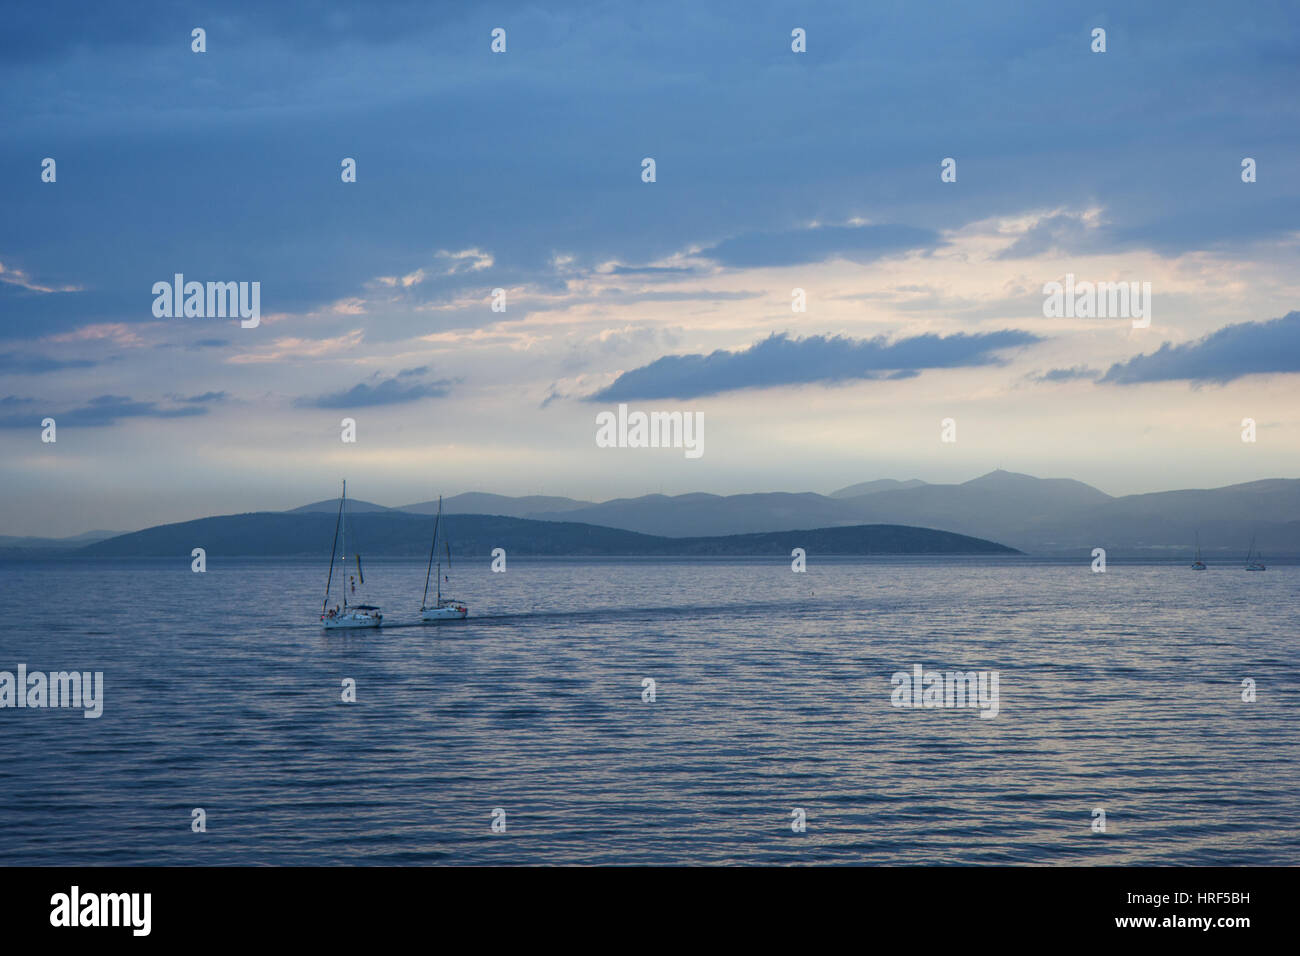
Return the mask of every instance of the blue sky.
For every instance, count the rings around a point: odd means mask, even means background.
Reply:
[[[719,4],[474,4],[140,4],[125,13],[89,3],[13,9],[0,43],[0,205],[0,448],[11,494],[0,509],[4,533],[77,533],[326,498],[345,472],[361,497],[396,504],[469,489],[603,498],[649,492],[821,490],[879,477],[963,480],[995,467],[1088,480],[1112,494],[1300,475],[1297,231],[1300,227],[1300,14],[1293,4]],[[594,414],[607,399],[705,412],[710,442],[702,459],[594,446]],[[151,285],[180,271],[192,280],[261,281],[263,323],[153,317]],[[1041,286],[1070,272],[1085,280],[1152,282],[1154,321],[1043,318]],[[355,410],[358,443],[339,442],[339,419]],[[942,417],[959,420],[957,444],[937,442]],[[40,419],[60,421],[58,443],[40,443]],[[1241,418],[1258,421],[1259,442],[1240,442]],[[342,158],[357,160],[357,183],[340,182]],[[790,51],[792,28],[807,30],[807,53]],[[57,182],[40,182],[42,158],[57,160]],[[957,159],[957,182],[939,181],[944,157]],[[489,51],[494,27],[508,31],[505,54]],[[191,52],[192,28],[206,29],[207,53]],[[1257,182],[1241,182],[1242,158],[1256,159]],[[642,158],[655,158],[657,182],[641,182]],[[807,312],[791,312],[791,289],[805,289]],[[1106,29],[1107,52],[1089,50],[1095,27]],[[490,310],[494,288],[508,293],[505,313]]]

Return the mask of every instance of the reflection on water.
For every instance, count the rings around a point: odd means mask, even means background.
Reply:
[[[0,668],[104,670],[104,717],[86,721],[78,711],[1,710],[0,864],[594,863],[1063,863],[1296,864],[1300,852],[1296,597],[1300,568],[1277,566],[1264,573],[1111,564],[1108,572],[1019,560],[809,560],[808,574],[792,574],[788,562],[511,561],[504,575],[467,562],[456,569],[450,592],[472,607],[467,623],[418,625],[422,563],[376,563],[366,571],[370,599],[384,607],[385,629],[348,633],[317,629],[324,569],[311,562],[219,562],[193,575],[186,555],[172,563],[0,565],[6,592],[44,620],[7,623],[0,633]],[[914,666],[1000,672],[1000,713],[990,721],[973,710],[894,708],[890,675]],[[207,811],[207,833],[190,832],[194,807]],[[807,833],[791,832],[793,808],[806,810]],[[1106,809],[1107,833],[1092,833],[1093,809]],[[357,703],[341,702],[343,679],[356,680]],[[491,832],[493,809],[506,810],[507,832]],[[1258,700],[1241,701],[1242,679],[1256,680]],[[642,680],[655,680],[656,701],[642,702]]]

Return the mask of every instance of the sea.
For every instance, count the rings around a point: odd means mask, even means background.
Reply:
[[[8,608],[0,634],[0,670],[103,672],[101,716],[87,719],[84,708],[0,708],[0,865],[736,865],[1252,865],[1300,863],[1300,566],[1277,565],[1260,574],[1218,563],[1202,574],[1181,562],[1108,564],[1018,557],[809,558],[801,574],[786,560],[507,559],[505,572],[491,572],[488,559],[456,562],[442,591],[470,605],[468,621],[424,626],[417,617],[427,568],[422,561],[370,562],[359,594],[384,610],[382,629],[349,632],[319,628],[327,568],[321,561],[217,559],[196,574],[189,560],[3,562],[0,571]],[[898,677],[980,672],[997,705],[935,694],[929,706]]]

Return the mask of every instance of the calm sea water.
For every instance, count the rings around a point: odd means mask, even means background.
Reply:
[[[320,562],[212,562],[200,575],[178,562],[0,565],[9,614],[0,632],[0,670],[103,670],[105,707],[98,721],[69,710],[0,710],[0,864],[493,864],[497,863],[1294,864],[1300,861],[1299,568],[1279,566],[1259,575],[1221,566],[1199,575],[1180,565],[1060,565],[1016,559],[813,560],[806,574],[792,574],[788,562],[510,561],[507,574],[490,574],[485,561],[456,567],[452,593],[472,605],[466,624],[414,625],[425,569],[417,563],[375,563],[366,570],[370,595],[393,625],[376,632],[323,632],[314,626],[325,582]],[[1000,715],[982,720],[976,710],[894,708],[890,675],[913,666],[1000,672]],[[193,808],[206,810],[207,833],[191,832]],[[791,832],[792,809],[806,811],[807,832]],[[357,703],[341,701],[343,679],[356,680]],[[1094,807],[1106,810],[1107,833],[1092,832]],[[1258,700],[1242,702],[1242,679],[1256,680]],[[506,833],[490,829],[495,808],[506,810]],[[656,681],[656,701],[642,702],[643,678]]]

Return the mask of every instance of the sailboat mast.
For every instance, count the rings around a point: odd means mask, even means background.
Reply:
[[[340,510],[340,524],[342,531],[342,552],[344,561],[343,565],[345,576],[343,608],[346,613],[348,591],[346,577],[346,510],[345,506],[346,502],[346,481],[344,478]]]
[[[422,600],[422,610],[427,606],[427,591],[429,580],[431,574],[436,548],[437,533],[440,522],[442,507],[442,497],[440,494],[437,517],[435,521],[435,525],[426,575],[426,583]]]
[[[332,544],[329,571],[327,577],[327,586],[322,611],[323,614],[327,608],[330,589],[332,581],[332,571],[337,551],[340,527],[342,516],[343,500],[341,497],[338,515],[336,519],[336,525],[334,539]]]

